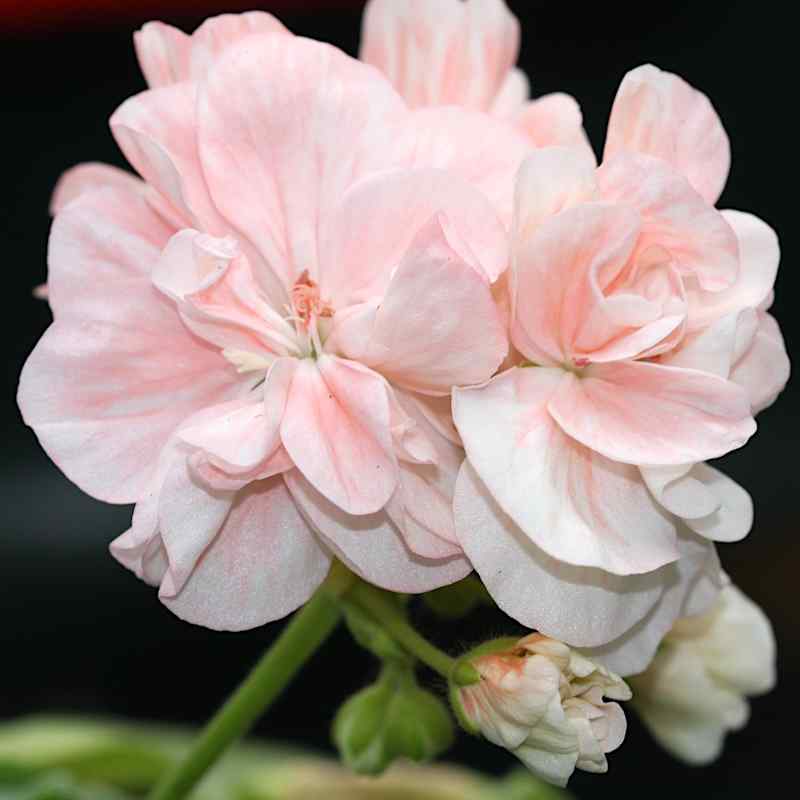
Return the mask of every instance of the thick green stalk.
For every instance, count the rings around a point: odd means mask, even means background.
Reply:
[[[296,673],[330,635],[340,620],[340,611],[336,598],[348,588],[355,576],[335,564],[326,582],[309,602],[295,614],[279,636],[245,680],[200,733],[186,757],[165,774],[150,794],[150,800],[179,800],[187,796],[208,770],[227,749],[246,733],[289,683]]]

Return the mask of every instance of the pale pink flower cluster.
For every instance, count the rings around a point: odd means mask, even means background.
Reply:
[[[190,36],[156,21],[135,34],[136,50],[150,88],[124,102],[111,118],[113,135],[138,176],[94,163],[67,172],[54,195],[48,286],[54,321],[26,363],[18,396],[23,415],[53,460],[80,488],[107,502],[136,504],[131,528],[111,545],[115,557],[158,590],[164,604],[186,620],[218,629],[241,630],[283,617],[310,598],[336,558],[370,583],[398,592],[425,592],[477,571],[499,606],[525,625],[589,653],[623,676],[643,670],[675,620],[707,610],[723,584],[713,542],[739,539],[748,533],[753,512],[748,494],[706,462],[743,445],[755,431],[754,415],[773,401],[789,377],[788,359],[770,306],[780,251],[773,230],[751,214],[715,209],[731,159],[726,135],[709,99],[676,76],[645,65],[626,75],[613,105],[602,165],[596,166],[576,102],[561,93],[530,101],[526,78],[515,67],[520,27],[501,0],[371,0],[366,11],[360,62],[323,43],[294,36],[268,13],[211,18]]]

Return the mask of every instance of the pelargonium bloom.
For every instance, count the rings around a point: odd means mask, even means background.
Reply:
[[[728,541],[746,535],[752,518],[750,499],[740,487],[703,462],[743,445],[755,429],[753,415],[776,396],[788,377],[788,361],[774,320],[766,314],[777,267],[777,242],[770,228],[749,214],[716,211],[709,203],[728,169],[724,153],[713,159],[702,146],[693,153],[690,145],[720,125],[709,103],[676,77],[645,66],[623,80],[610,124],[606,161],[598,168],[580,149],[548,148],[531,153],[518,178],[511,275],[511,340],[519,355],[516,365],[479,387],[454,392],[454,419],[468,454],[455,501],[458,538],[499,605],[520,621],[579,647],[617,644],[628,653],[615,667],[625,673],[642,669],[658,644],[651,625],[639,624],[674,582],[663,567],[685,561],[685,546],[699,536]],[[632,132],[653,122],[654,106],[659,110],[658,129],[671,125],[680,144],[651,155],[640,150],[653,139]],[[570,593],[592,602],[595,614],[566,616],[558,609]],[[671,97],[672,104],[640,103],[644,90]],[[675,620],[662,615],[659,636]],[[720,134],[712,140],[727,153],[727,140]],[[549,574],[548,593],[542,592],[541,573]],[[686,597],[670,608],[676,614]]]
[[[749,718],[749,704],[747,698],[769,692],[775,685],[775,639],[769,621],[761,609],[732,584],[721,591],[717,602],[708,613],[694,618],[680,619],[666,637],[653,661],[644,673],[632,679],[636,709],[656,739],[676,757],[691,764],[706,764],[718,757],[722,751],[725,735],[744,726]]]
[[[527,76],[516,66],[520,41],[520,24],[502,0],[369,0],[364,12],[360,58],[382,71],[412,107],[460,106],[483,111],[513,123],[538,147],[561,145],[590,149],[582,124],[582,115],[578,104],[571,96],[558,92],[530,101],[530,86]]]
[[[556,640],[534,633],[509,646],[498,649],[491,647],[469,660],[481,676],[479,682],[456,691],[453,698],[459,716],[470,729],[512,752],[534,773],[553,783],[564,786],[575,769],[604,774],[608,768],[606,756],[622,744],[627,727],[624,714],[618,703],[604,700],[629,700],[632,693],[624,681],[601,665]]]
[[[392,590],[422,591],[462,578],[471,568],[455,540],[450,498],[461,455],[446,414],[451,386],[485,381],[505,357],[507,341],[490,285],[506,266],[506,231],[486,195],[510,180],[526,144],[483,114],[462,111],[460,142],[430,114],[420,121],[379,73],[329,47],[278,32],[245,36],[227,48],[194,80],[171,83],[128,100],[111,119],[116,139],[145,182],[94,165],[74,172],[60,187],[50,249],[50,298],[55,320],[25,365],[18,397],[24,415],[55,462],[83,489],[106,502],[137,503],[132,528],[111,547],[116,557],[150,583],[159,584],[162,600],[184,619],[217,628],[242,629],[285,615],[307,599],[324,577],[334,554],[367,579]],[[490,165],[475,160],[475,148],[494,136],[505,138],[506,148]]]

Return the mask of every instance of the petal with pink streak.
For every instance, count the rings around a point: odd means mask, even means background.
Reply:
[[[550,217],[568,208],[599,199],[595,176],[596,165],[593,159],[583,151],[572,148],[553,146],[534,151],[525,160],[516,179],[513,235],[518,238],[531,236],[542,223]]]
[[[146,186],[140,179],[128,172],[113,166],[96,162],[88,162],[73,167],[62,174],[58,181],[51,197],[50,208],[51,215],[55,216],[70,202],[86,192],[104,188],[117,188],[124,191],[144,194]]]
[[[212,69],[201,93],[199,108],[199,141],[204,170],[218,208],[258,251],[249,253],[260,281],[272,299],[281,299],[304,270],[317,281],[321,254],[320,236],[340,205],[346,189],[358,179],[378,169],[392,168],[401,162],[388,158],[393,129],[404,116],[403,102],[377,72],[327,45],[289,36],[262,35],[230,47]]]
[[[419,109],[409,116],[405,134],[395,136],[395,147],[403,162],[419,167],[443,169],[457,174],[479,188],[491,202],[503,222],[510,228],[513,212],[513,185],[518,169],[531,150],[531,143],[524,134],[509,123],[491,117],[485,114],[456,107]]]
[[[354,516],[347,513],[318,493],[297,469],[284,474],[284,479],[296,503],[321,537],[326,546],[352,570],[369,582],[391,591],[407,593],[423,593],[461,580],[472,571],[472,565],[464,556],[456,556],[440,559],[425,558],[414,553],[404,541],[403,535],[392,522],[385,510],[372,514]]]
[[[742,446],[752,435],[756,428],[745,392],[733,383],[718,376],[694,370],[633,361],[593,365],[580,377],[570,375],[548,401],[548,410],[567,434],[586,446],[610,459],[628,464],[677,465],[715,458]]]
[[[740,271],[736,281],[729,289],[719,292],[704,292],[697,289],[690,294],[691,309],[690,324],[692,328],[701,328],[722,317],[745,308],[757,308],[769,304],[780,260],[780,249],[777,235],[771,227],[755,216],[744,212],[726,210],[720,212],[737,236],[740,256]]]
[[[136,53],[141,69],[150,88],[158,88],[187,80],[189,76],[189,67],[191,48],[191,37],[175,27],[156,21],[146,23],[133,37]]]
[[[649,572],[676,559],[674,527],[650,496],[636,468],[611,461],[568,437],[548,413],[548,404],[573,377],[561,370],[544,368],[513,368],[482,387],[454,391],[453,406],[454,420],[464,442],[468,460],[503,509],[538,547],[554,558],[577,566],[596,567],[621,575]]]
[[[217,630],[239,631],[254,628],[285,616],[307,601],[325,578],[330,567],[331,555],[314,534],[301,515],[280,476],[253,484],[238,494],[226,520],[201,556],[180,592],[173,597],[161,596],[165,605],[181,619]]]
[[[536,147],[563,146],[583,151],[584,157],[591,159],[596,165],[596,158],[583,126],[583,116],[578,102],[568,94],[558,92],[542,96],[524,105],[518,112],[513,119],[517,127],[524,132]]]
[[[707,204],[686,179],[661,160],[647,156],[622,153],[603,163],[596,173],[601,194],[606,201],[630,206],[641,214],[643,222],[639,248],[643,250],[655,246],[668,251],[683,274],[693,276],[704,290],[721,291],[734,285],[739,273],[739,250],[735,232],[720,212]]]
[[[789,379],[791,366],[782,335],[777,322],[771,315],[765,312],[759,312],[756,334],[746,351],[733,366],[729,379],[745,389],[750,400],[753,414],[756,414],[773,404]]]
[[[238,14],[223,14],[207,19],[196,29],[191,38],[191,50],[189,68],[191,79],[202,80],[226,49],[246,38],[258,34],[280,34],[291,35],[282,23],[271,14],[261,11],[252,11]]]
[[[643,672],[651,661],[663,638],[677,619],[704,613],[713,605],[725,581],[714,544],[686,529],[678,528],[678,545],[681,556],[678,561],[659,570],[664,588],[661,598],[651,611],[626,632],[614,640],[602,645],[584,650],[584,654],[623,676],[627,676]]]
[[[445,238],[463,259],[492,282],[506,269],[508,262],[507,234],[496,213],[482,194],[458,175],[435,169],[406,169],[379,173],[355,184],[345,195],[334,219],[326,229],[319,280],[322,296],[337,309],[382,296],[388,287],[392,274],[414,240],[436,215],[442,214]]]
[[[351,321],[358,320],[358,335],[351,331],[342,354],[359,361],[387,377],[392,383],[410,390],[433,395],[447,395],[454,385],[468,385],[486,380],[493,374],[506,355],[508,347],[506,335],[487,280],[480,275],[455,252],[448,242],[445,229],[447,221],[438,216],[423,228],[396,268],[382,300],[371,315],[350,316]]]
[[[597,646],[612,641],[636,625],[658,602],[664,590],[664,575],[673,565],[643,575],[620,576],[596,568],[573,566],[548,555],[531,540],[501,508],[468,460],[460,471],[455,490],[454,506],[458,538],[491,595],[500,608],[523,625],[578,647]]]
[[[512,316],[511,340],[518,350],[533,363],[547,364],[560,363],[571,358],[575,338],[585,319],[598,300],[597,284],[608,284],[621,272],[634,251],[640,226],[639,216],[630,209],[598,204],[587,204],[563,211],[537,227],[531,235],[519,237],[514,244],[512,268]]]
[[[163,240],[163,226],[140,197],[109,189],[87,194],[70,204],[55,221],[50,246],[50,285],[55,321],[32,353],[20,377],[19,402],[26,422],[33,427],[46,451],[60,468],[86,492],[106,502],[135,502],[147,487],[161,450],[176,427],[196,410],[229,399],[242,391],[243,383],[230,366],[214,351],[189,334],[170,301],[160,295],[151,285],[148,274],[159,253],[152,240]]]
[[[483,110],[490,108],[515,62],[519,46],[519,23],[501,0],[411,0],[405,3],[393,0],[370,0],[364,12],[360,58],[383,72],[411,106],[458,105]]]
[[[663,71],[652,65],[644,65],[633,70],[625,76],[619,88],[610,117],[604,158],[608,159],[620,152],[628,151],[641,153],[663,159],[684,175],[703,198],[711,205],[715,204],[726,182],[730,166],[730,147],[728,138],[717,114],[707,97],[676,75]]]
[[[149,184],[155,187],[188,222],[208,233],[222,236],[228,231],[211,199],[198,156],[195,119],[196,87],[190,83],[180,83],[144,92],[125,101],[111,117],[110,125],[116,141],[130,163]]]
[[[397,465],[392,443],[387,388],[382,378],[362,365],[324,354],[317,360],[306,359],[298,362],[292,379],[281,429],[281,438],[288,453],[305,477],[327,498],[349,514],[369,514],[379,511],[389,500],[398,485]]]

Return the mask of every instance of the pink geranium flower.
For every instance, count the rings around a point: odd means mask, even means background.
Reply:
[[[422,591],[459,579],[471,570],[455,538],[450,501],[461,452],[447,412],[451,386],[486,381],[506,355],[507,337],[490,286],[506,265],[507,235],[497,212],[510,203],[511,179],[528,145],[513,130],[475,111],[410,111],[382,75],[332,48],[279,32],[239,35],[243,26],[227,17],[206,26],[190,40],[189,73],[185,62],[166,60],[157,71],[152,50],[144,58],[152,81],[167,84],[128,100],[112,117],[113,134],[145,182],[99,165],[81,167],[63,180],[53,202],[58,213],[51,238],[49,288],[55,320],[25,365],[18,397],[24,415],[55,462],[85,491],[108,502],[136,503],[132,528],[111,546],[117,558],[159,589],[165,604],[186,619],[215,628],[242,629],[285,615],[307,599],[323,579],[334,554],[370,581],[396,591]],[[489,159],[479,158],[490,142],[500,150]]]
[[[745,491],[704,463],[744,444],[756,429],[752,415],[775,397],[788,377],[788,363],[776,325],[766,313],[777,266],[777,244],[772,230],[754,217],[738,212],[719,212],[712,207],[727,172],[727,139],[709,102],[677,77],[644,66],[623,80],[611,119],[605,161],[599,169],[581,150],[544,148],[531,154],[518,178],[511,279],[511,340],[519,355],[518,364],[479,387],[454,392],[454,418],[469,457],[457,486],[455,507],[459,540],[500,606],[525,624],[580,646],[614,645],[628,654],[627,665],[605,656],[622,673],[644,666],[699,573],[717,583],[710,550],[704,557],[701,537],[730,540],[747,534],[753,514]],[[684,594],[665,606],[663,599],[677,579],[672,562],[677,562]],[[659,622],[635,626],[658,604]],[[575,614],[575,606],[591,599],[594,613]],[[698,551],[689,563],[687,546]],[[623,636],[633,631],[634,647]]]

